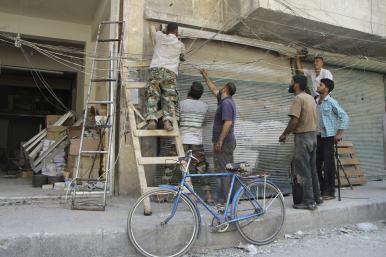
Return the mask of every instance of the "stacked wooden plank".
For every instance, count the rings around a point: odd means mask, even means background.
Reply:
[[[353,145],[352,141],[341,141],[337,147],[340,163],[338,163],[340,180],[341,182],[341,186],[349,186],[348,182],[343,171],[345,172],[349,180],[352,185],[362,185],[366,183],[366,179],[365,179],[363,170],[359,167],[360,163],[358,159],[357,154]],[[336,186],[338,183],[336,179]],[[335,159],[335,163],[337,163],[336,161]]]

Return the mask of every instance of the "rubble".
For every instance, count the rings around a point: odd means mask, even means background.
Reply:
[[[258,252],[256,246],[251,244],[244,244],[240,242],[238,246],[237,247],[238,249],[242,249],[249,253],[251,255],[257,254]]]
[[[378,227],[372,223],[359,223],[357,224],[356,225],[356,229],[360,231],[367,232],[372,232],[378,230]]]

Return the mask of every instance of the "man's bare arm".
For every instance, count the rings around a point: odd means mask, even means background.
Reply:
[[[230,130],[233,123],[232,121],[225,120],[220,135],[217,141],[214,146],[214,150],[216,151],[220,151],[222,150],[222,146],[225,138],[228,134]]]
[[[203,70],[200,70],[201,75],[202,73],[203,78],[205,81],[210,91],[216,96],[217,96],[219,91],[216,86],[209,78],[206,70],[205,69],[201,69]]]
[[[281,142],[284,142],[286,139],[287,135],[291,133],[296,127],[298,123],[299,119],[294,116],[291,116],[291,117],[286,128],[282,134],[279,138],[280,143]]]
[[[301,53],[301,51],[297,49],[296,60],[296,67],[297,71],[299,71],[303,73],[304,73],[304,67],[300,59]]]

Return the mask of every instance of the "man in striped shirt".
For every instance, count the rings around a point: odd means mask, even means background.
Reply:
[[[183,145],[185,151],[189,150],[193,150],[193,156],[199,160],[198,162],[194,160],[192,161],[193,169],[196,173],[207,173],[208,169],[208,164],[206,161],[203,143],[203,134],[202,127],[208,108],[207,104],[199,99],[200,99],[203,93],[204,89],[200,82],[193,82],[189,91],[187,99],[180,102],[180,131]],[[203,192],[206,194],[206,199],[208,203],[213,203],[213,200],[210,188],[210,181],[208,177],[202,177],[199,182],[201,184]]]
[[[320,84],[317,89],[318,93],[320,94],[320,98],[318,102],[319,118],[319,129],[320,134],[317,139],[317,154],[316,163],[320,186],[324,200],[335,199],[335,176],[336,170],[334,160],[334,144],[338,143],[342,138],[343,132],[348,126],[349,118],[347,114],[340,106],[336,100],[329,95],[334,88],[334,82],[330,79],[326,78],[321,80]],[[323,171],[322,168],[322,163],[323,165]]]

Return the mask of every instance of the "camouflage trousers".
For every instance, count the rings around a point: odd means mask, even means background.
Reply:
[[[194,160],[191,161],[190,170],[190,172],[198,174],[208,173],[208,162],[206,161],[204,149],[203,145],[184,144],[183,146],[185,152],[192,149],[192,153],[194,157],[198,159],[198,161]],[[207,191],[211,189],[210,184],[210,177],[201,177],[196,179],[192,177],[194,185],[196,183],[200,185],[203,191]]]
[[[176,88],[176,74],[173,72],[165,68],[158,67],[150,69],[150,76],[147,84],[145,93],[146,99],[146,112],[145,116],[146,120],[157,120],[158,105],[161,100],[162,115],[164,121],[166,120],[173,121],[173,113],[176,113],[177,118],[179,116],[177,112],[178,98],[178,94]]]

